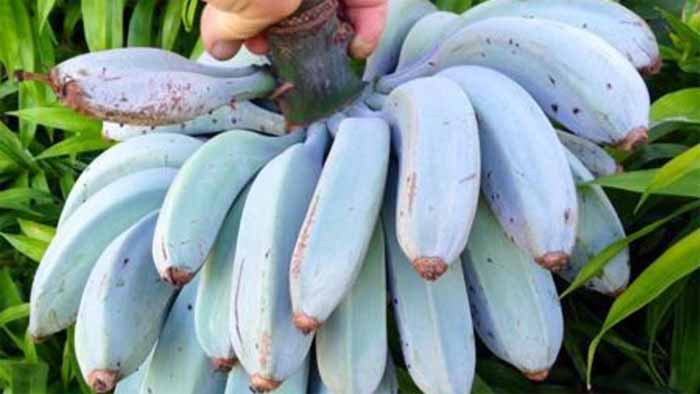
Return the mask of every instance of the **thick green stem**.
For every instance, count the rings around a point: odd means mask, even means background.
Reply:
[[[363,83],[351,66],[351,60],[347,51],[348,45],[352,37],[352,26],[339,18],[338,0],[304,0],[299,10],[293,15],[269,30],[267,34],[271,49],[270,55],[273,71],[279,80],[279,87],[275,95],[289,126],[306,125],[316,120],[332,114],[359,95],[363,87]]]

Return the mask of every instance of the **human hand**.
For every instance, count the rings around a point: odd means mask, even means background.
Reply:
[[[233,57],[244,43],[252,53],[265,54],[269,48],[262,33],[267,27],[271,26],[295,12],[303,0],[203,0],[208,3],[203,12],[201,24],[201,34],[206,50],[213,56],[221,60]],[[352,57],[359,58],[367,58],[378,44],[385,25],[388,0],[340,0],[355,30],[355,35],[349,49]]]

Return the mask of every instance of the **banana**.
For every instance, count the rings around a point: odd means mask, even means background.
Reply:
[[[464,20],[454,13],[442,11],[427,14],[415,23],[404,40],[396,69],[401,70],[407,66],[417,61],[432,49],[436,44],[441,42],[466,24]]]
[[[599,143],[611,144],[625,150],[631,150],[647,141],[650,104],[649,95],[643,80],[627,60],[603,40],[591,33],[556,21],[508,17],[498,17],[480,21],[459,30],[417,62],[401,71],[383,78],[378,82],[377,89],[385,93],[407,81],[456,65],[468,64],[485,66],[504,73],[525,88],[549,115],[578,135]]]
[[[295,328],[292,322],[292,310],[289,287],[289,269],[295,242],[322,168],[323,159],[329,139],[324,125],[315,125],[309,133],[309,138],[305,143],[292,146],[265,166],[252,184],[243,210],[240,227],[246,230],[239,232],[236,248],[231,295],[229,332],[235,352],[240,362],[251,377],[251,386],[258,391],[271,391],[295,373],[307,357],[314,336],[304,335]]]
[[[172,168],[180,168],[193,153],[202,146],[202,142],[190,137],[177,135],[154,135],[135,138],[126,143],[116,145],[98,156],[83,172],[74,185],[65,202],[59,221],[59,227],[83,204],[93,195],[109,184],[128,175],[144,170],[163,167]]]
[[[350,291],[360,271],[371,240],[380,209],[386,179],[390,147],[390,128],[384,120],[376,118],[348,118],[341,123],[309,207],[295,246],[290,269],[290,291],[296,327],[307,335],[322,325]]]
[[[145,134],[167,133],[191,135],[200,135],[217,133],[225,130],[240,129],[255,131],[275,135],[283,135],[287,133],[283,116],[279,114],[262,108],[248,101],[242,101],[225,105],[207,114],[185,122],[177,124],[158,126],[146,126],[132,125],[109,122],[103,122],[102,136],[110,140],[123,141]]]
[[[271,394],[303,394],[308,392],[310,362],[308,356],[302,366],[290,378],[277,388],[267,393]],[[251,394],[251,385],[250,378],[242,366],[238,365],[229,373],[225,394]]]
[[[384,109],[395,130],[394,139],[399,155],[400,166],[397,213],[397,235],[402,248],[420,275],[427,280],[435,280],[447,270],[449,264],[457,260],[466,244],[478,201],[480,177],[480,156],[479,139],[475,114],[468,98],[458,85],[446,78],[435,76],[411,81],[394,90],[390,95]]]
[[[84,204],[79,207],[63,225],[45,252],[34,279],[31,292],[29,333],[37,340],[62,330],[74,323],[78,312],[81,296],[91,270],[104,249],[119,235],[149,213],[159,208],[170,185],[175,177],[177,170],[168,168],[157,168],[138,172],[117,180],[96,193]]]
[[[155,261],[161,275],[166,281],[177,286],[181,286],[188,283],[204,262],[214,242],[229,209],[243,188],[265,164],[288,147],[304,138],[304,133],[299,132],[283,137],[266,137],[250,132],[239,130],[234,130],[219,135],[205,143],[187,162],[182,168],[169,191],[163,204],[156,229],[153,251]]]
[[[229,370],[234,366],[236,359],[228,332],[233,266],[242,212],[247,197],[248,189],[242,192],[228,213],[200,275],[199,287],[195,309],[195,323],[197,338],[204,351],[221,370]]]
[[[622,172],[622,166],[616,163],[615,159],[611,156],[602,148],[590,141],[567,132],[558,130],[557,134],[561,143],[583,163],[586,168],[591,172],[594,177],[609,176]]]
[[[660,70],[661,62],[658,45],[653,32],[643,18],[616,2],[607,0],[544,0],[532,1],[510,0],[490,0],[470,9],[461,15],[464,20],[471,23],[494,17],[511,16],[517,17],[551,19],[587,30],[599,36],[615,48],[631,62],[634,66],[645,74],[655,74]]]
[[[316,355],[319,371],[323,381],[333,393],[373,393],[379,386],[385,371],[387,362],[386,300],[385,245],[381,224],[377,224],[360,273],[351,291],[326,322],[317,332],[315,344]]]
[[[168,316],[145,374],[140,393],[145,394],[175,393],[180,394],[220,394],[225,391],[226,375],[215,368],[201,348],[196,338],[194,323],[194,306],[196,302],[197,286],[197,279],[191,285],[184,288],[177,297]]]
[[[469,393],[475,373],[475,345],[468,298],[461,265],[458,261],[451,265],[437,282],[424,281],[411,267],[396,238],[396,185],[390,185],[382,212],[387,244],[386,248],[390,290],[394,312],[401,340],[403,355],[409,372],[413,380],[422,391],[428,393]],[[388,179],[397,179],[395,170]]]
[[[75,332],[75,353],[85,380],[92,389],[99,393],[111,392],[119,380],[134,373],[146,359],[157,341],[175,291],[172,287],[161,281],[153,263],[151,247],[158,212],[154,212],[144,218],[114,240],[101,255],[91,272],[82,296]]]
[[[576,189],[565,153],[549,120],[529,94],[515,82],[497,72],[479,66],[461,66],[448,69],[438,74],[457,83],[471,99],[479,120],[482,161],[482,192],[504,229],[514,242],[533,256],[543,267],[556,271],[562,269],[566,264],[575,242],[577,211]],[[497,96],[489,92],[499,91]]]
[[[476,331],[484,344],[497,356],[523,372],[529,379],[541,381],[547,378],[550,367],[554,364],[563,340],[563,316],[552,274],[538,266],[531,258],[508,239],[497,219],[482,199],[479,207],[472,234],[466,249],[462,256],[465,280],[468,286],[469,298]]]
[[[190,72],[172,71],[163,72],[153,71],[142,71],[131,74],[104,74],[65,81],[50,80],[49,82],[60,101],[65,105],[87,115],[111,122],[154,126],[184,122],[205,114],[227,104],[265,96],[275,88],[275,80],[266,70],[260,70],[248,76],[232,78],[219,78]]]
[[[423,16],[436,11],[437,9],[432,3],[426,0],[388,0],[388,13],[384,31],[378,46],[367,60],[363,77],[363,80],[369,82],[374,80],[393,71],[397,64],[402,44],[411,27]]]
[[[132,374],[119,382],[116,387],[114,394],[139,394],[145,375],[147,369],[151,359],[150,354],[146,361]]]
[[[575,246],[571,258],[571,263],[568,268],[558,274],[569,281],[573,280],[590,258],[598,254],[609,245],[626,237],[624,229],[615,209],[600,186],[591,184],[579,185],[578,192],[580,215]],[[628,285],[630,277],[629,250],[625,248],[607,264],[597,277],[590,280],[585,286],[590,289],[611,296],[616,296],[623,292]],[[566,153],[576,182],[583,183],[592,181],[594,177],[571,151]]]
[[[388,353],[386,363],[384,374],[378,388],[373,392],[376,394],[398,394],[398,383],[395,369],[395,365],[390,353]]]

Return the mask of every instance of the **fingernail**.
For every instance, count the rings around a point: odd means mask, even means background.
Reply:
[[[224,40],[215,42],[210,51],[209,51],[212,56],[219,60],[226,60],[232,58],[238,51],[240,49],[241,43],[237,41],[231,41]]]
[[[360,38],[355,38],[352,42],[350,46],[350,53],[352,57],[358,59],[362,59],[366,58],[371,54],[374,49],[374,45]]]

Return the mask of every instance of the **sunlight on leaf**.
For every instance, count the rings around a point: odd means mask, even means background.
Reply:
[[[2,233],[0,233],[1,236],[15,249],[35,262],[40,262],[45,252],[48,247],[48,243],[43,241],[25,236]]]
[[[100,137],[89,137],[77,136],[65,140],[52,146],[41,153],[36,159],[41,160],[68,155],[73,155],[86,152],[105,150],[114,144],[113,142],[105,140]]]
[[[645,189],[635,210],[635,213],[642,205],[648,199],[649,195],[664,189],[671,185],[676,183],[689,174],[694,171],[700,173],[700,145],[697,145],[667,163],[660,169],[656,173],[652,181]],[[700,182],[696,182],[697,188],[700,193]]]
[[[659,170],[643,170],[639,171],[629,172],[606,177],[602,177],[595,179],[592,183],[600,185],[604,187],[624,190],[639,193],[643,193],[654,180]],[[679,179],[674,183],[653,192],[655,194],[682,197],[689,197],[700,198],[700,172],[692,171],[682,178]]]
[[[8,114],[48,127],[69,131],[76,133],[85,133],[93,135],[100,135],[102,126],[102,122],[83,115],[69,108],[60,106],[54,106],[50,107],[38,107],[30,108],[9,112]]]

